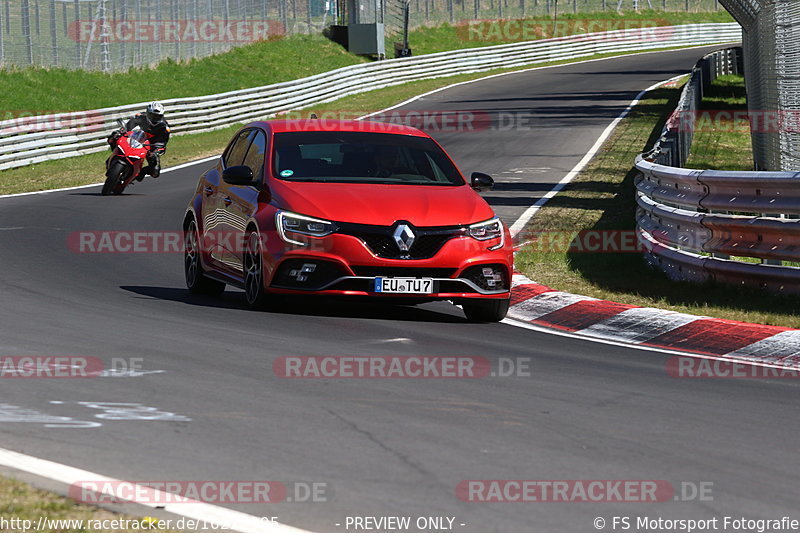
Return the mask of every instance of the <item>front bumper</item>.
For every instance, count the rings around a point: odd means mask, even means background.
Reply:
[[[509,298],[513,256],[510,244],[496,250],[489,249],[493,243],[482,243],[467,237],[451,239],[432,258],[416,260],[394,260],[377,257],[360,239],[346,235],[331,235],[307,247],[296,247],[285,252],[275,264],[266,288],[269,292],[292,294],[314,294],[338,296],[366,296],[384,299],[399,298],[425,300],[500,299]],[[425,278],[434,280],[433,292],[429,294],[411,293],[384,293],[375,291],[375,278]]]

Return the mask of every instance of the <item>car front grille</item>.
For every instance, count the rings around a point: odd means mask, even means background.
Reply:
[[[415,234],[415,239],[407,251],[402,251],[392,236],[400,222],[392,226],[374,226],[370,225],[338,223],[340,233],[350,235],[358,238],[367,245],[374,255],[387,259],[428,259],[434,257],[448,241],[466,234],[466,229],[461,226],[437,227],[423,227],[417,228],[407,224]]]
[[[411,267],[353,266],[352,269],[357,276],[374,277],[396,277],[419,278],[449,278],[455,273],[455,269],[449,268],[419,268]]]

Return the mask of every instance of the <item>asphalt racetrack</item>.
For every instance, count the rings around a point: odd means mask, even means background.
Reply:
[[[591,532],[598,516],[610,531],[613,515],[697,519],[719,517],[777,518],[796,512],[800,469],[796,461],[798,389],[794,380],[692,380],[671,378],[665,370],[669,354],[592,342],[501,324],[467,324],[460,310],[445,303],[399,308],[301,299],[281,312],[249,312],[240,291],[230,289],[219,299],[190,296],[184,287],[181,254],[83,254],[67,245],[76,231],[179,231],[184,208],[206,163],[175,171],[133,187],[122,197],[100,197],[100,187],[0,199],[0,295],[0,354],[18,356],[80,356],[139,365],[145,372],[90,379],[3,379],[0,386],[0,447],[126,480],[274,480],[292,488],[294,483],[326,483],[326,502],[219,503],[255,516],[277,516],[282,523],[320,532],[346,531],[347,516],[454,517],[453,530],[467,532]],[[581,159],[600,134],[643,88],[689,70],[707,48],[623,57],[514,74],[444,90],[406,106],[417,110],[473,110],[481,113],[523,116],[533,127],[433,133],[465,172],[482,171],[495,175],[499,186],[485,196],[509,224]],[[274,375],[273,362],[282,356],[474,356],[488,358],[496,371],[500,360],[529,364],[529,375],[467,379],[285,379]],[[676,489],[677,502],[485,503],[464,501],[455,491],[463,480],[665,480]],[[141,420],[142,406],[156,408],[155,419]],[[714,488],[702,498],[690,494],[700,485]]]

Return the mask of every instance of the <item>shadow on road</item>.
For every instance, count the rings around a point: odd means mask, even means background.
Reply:
[[[409,303],[375,302],[360,297],[340,298],[317,296],[300,296],[287,297],[279,296],[275,297],[274,303],[264,312],[277,314],[337,318],[448,323],[464,323],[466,320],[459,309],[439,302],[435,304],[414,305]],[[236,310],[248,310],[243,291],[235,289],[228,289],[219,297],[204,296],[191,294],[185,288],[146,286],[120,286],[121,289],[137,295],[141,298],[171,301],[202,307]],[[432,305],[436,305],[436,310],[431,309]]]

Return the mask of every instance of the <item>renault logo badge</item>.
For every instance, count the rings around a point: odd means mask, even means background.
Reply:
[[[393,237],[400,251],[405,252],[409,251],[415,240],[415,235],[409,226],[405,224],[399,224],[393,234]]]

